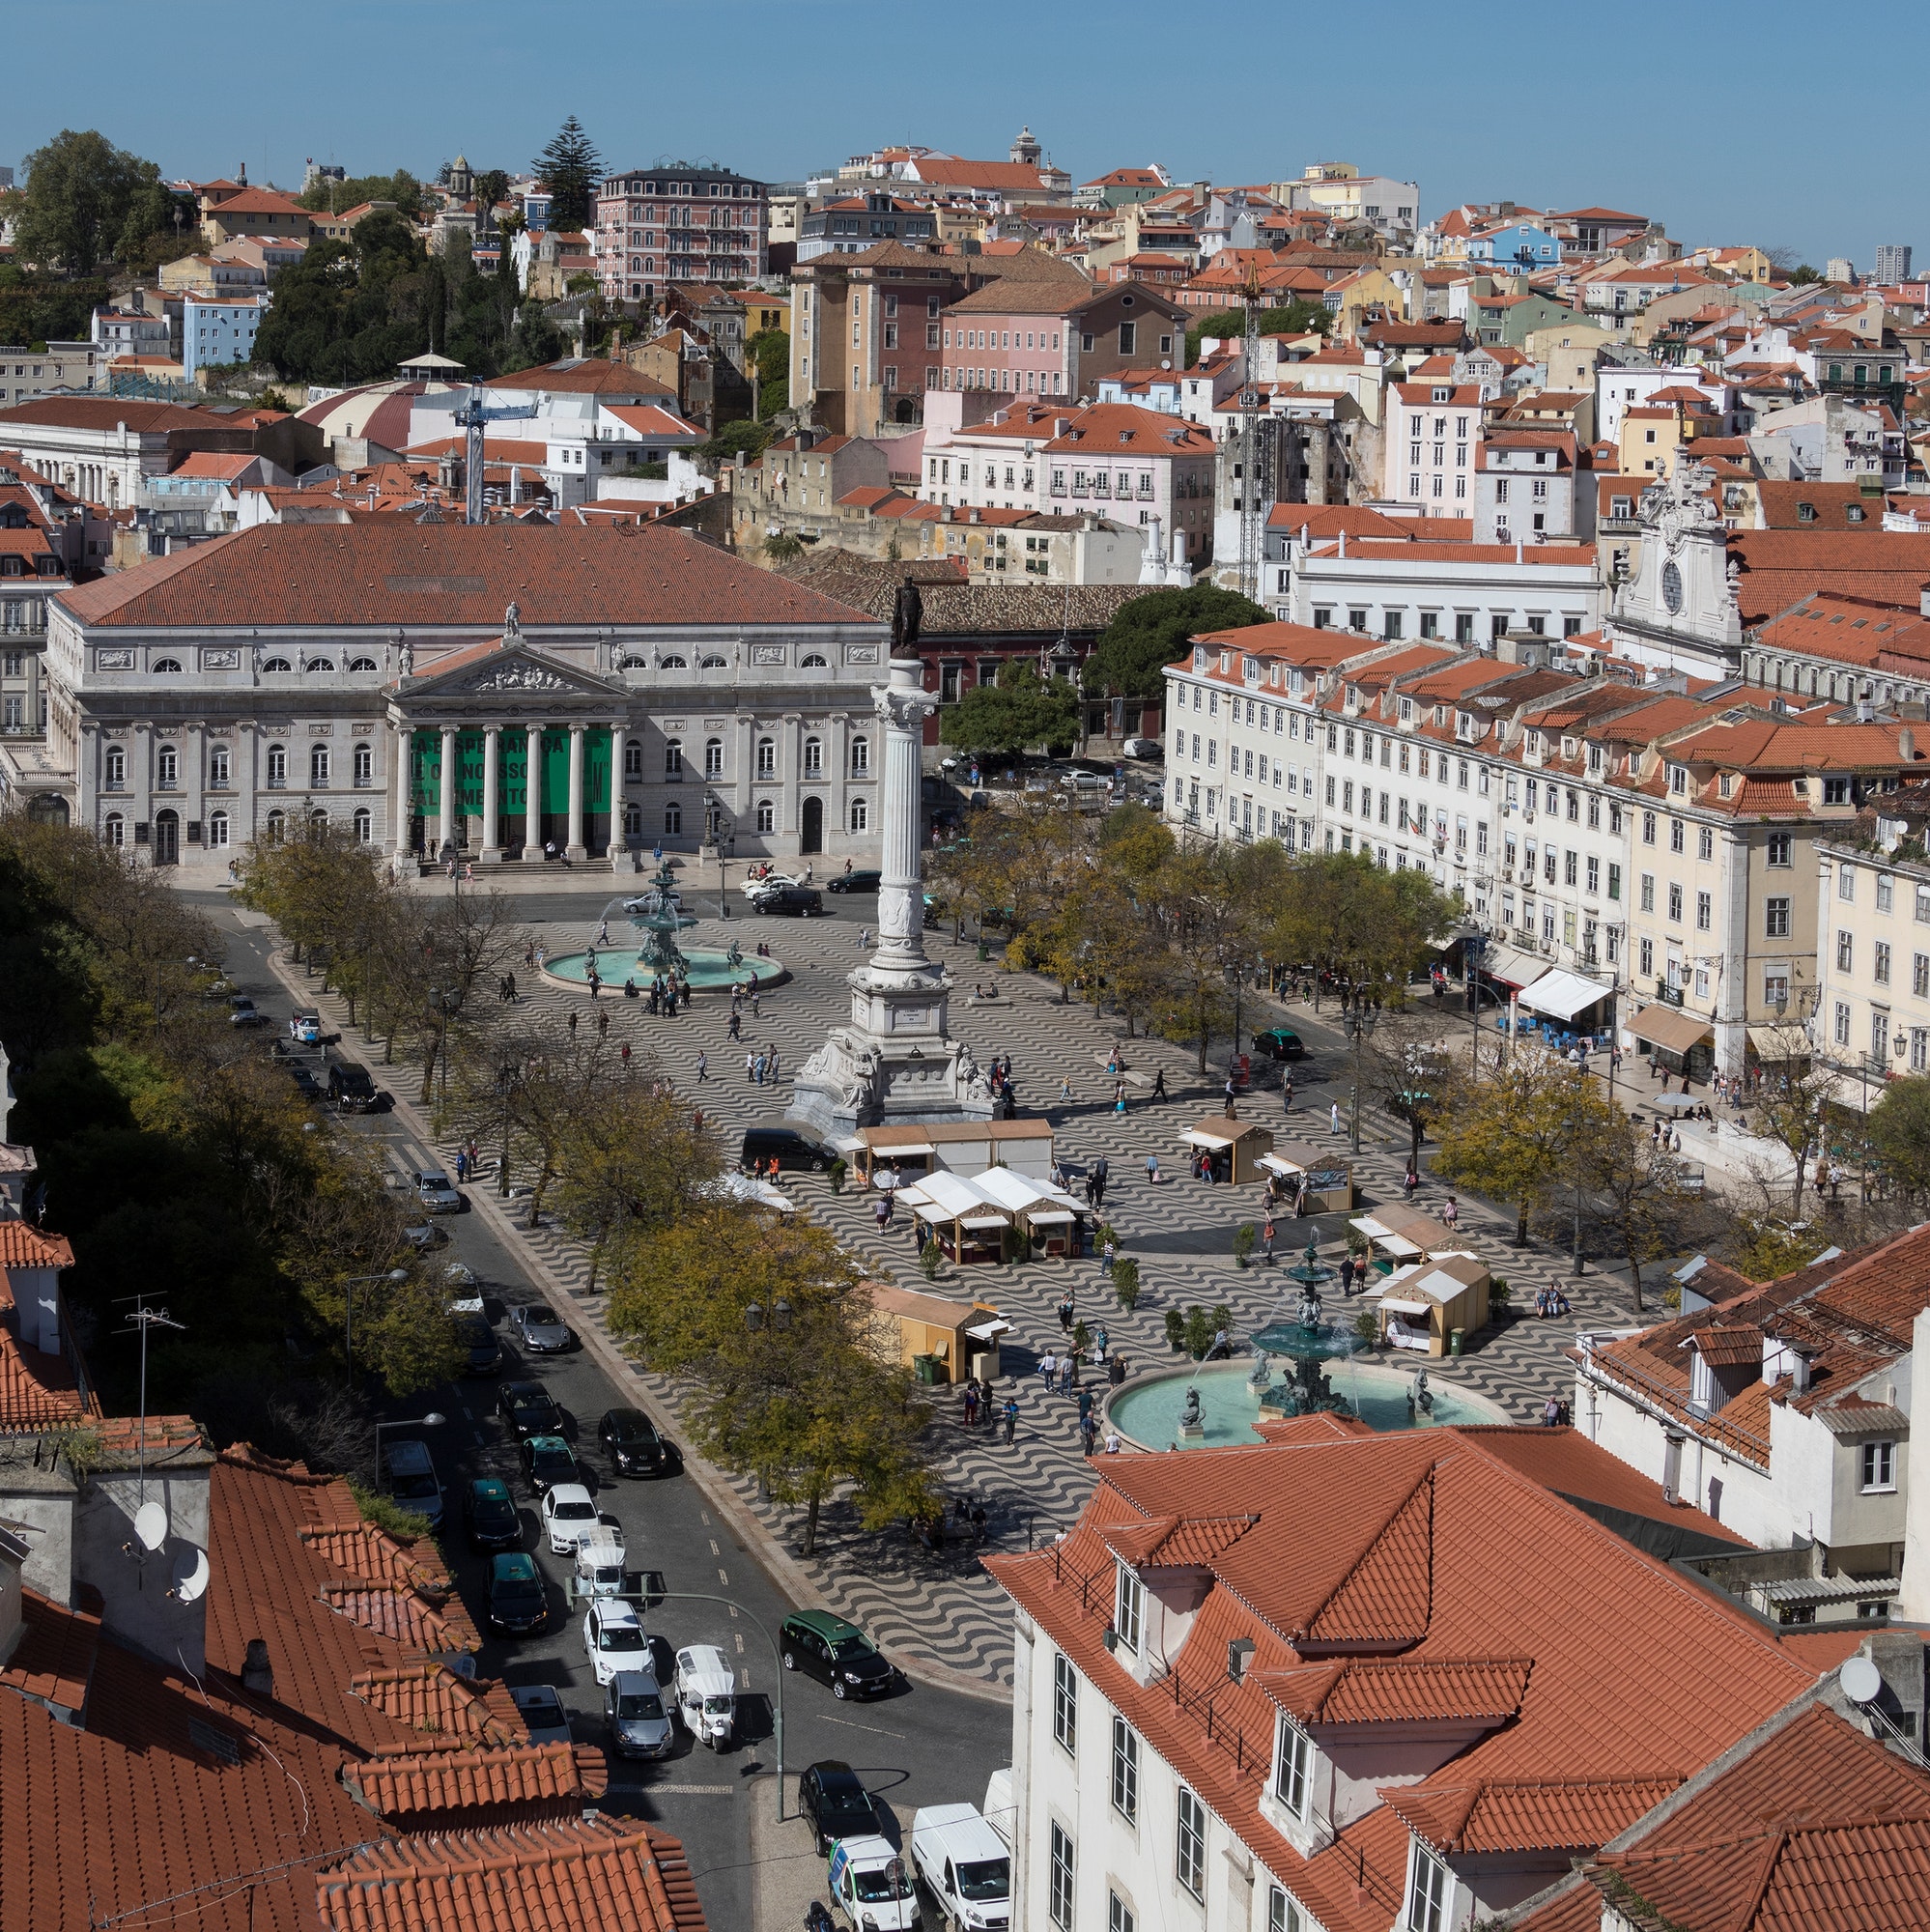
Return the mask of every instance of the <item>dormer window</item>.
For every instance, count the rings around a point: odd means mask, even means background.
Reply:
[[[1207,653],[1204,647],[1196,647],[1194,654],[1194,668],[1202,672],[1206,668]]]
[[[1452,1921],[1451,1910],[1454,1882],[1448,1866],[1416,1838],[1411,1843],[1405,1932],[1444,1932]]]
[[[1598,778],[1603,774],[1604,761],[1603,748],[1596,745],[1589,745],[1587,754],[1587,768],[1590,776]]]
[[[1405,696],[1399,699],[1398,708],[1398,715],[1401,723],[1410,723],[1414,715],[1414,705],[1411,699]]]
[[[1689,791],[1689,777],[1686,767],[1678,765],[1671,765],[1668,770],[1668,788],[1671,794],[1682,795]]]
[[[1233,655],[1230,651],[1223,651],[1220,656],[1219,668],[1224,675],[1232,670]]]
[[[1571,737],[1564,736],[1562,743],[1562,756],[1566,759],[1573,759],[1576,754],[1576,741]]]
[[[1732,774],[1725,773],[1720,775],[1718,781],[1718,794],[1723,799],[1727,799],[1732,796],[1734,788],[1734,778]]]
[[[1130,1567],[1121,1563],[1117,1572],[1114,1628],[1118,1648],[1136,1656],[1140,1653],[1143,1634],[1145,1598],[1144,1586]]]
[[[1540,731],[1531,729],[1527,734],[1526,750],[1529,756],[1539,758],[1542,753],[1542,743]]]
[[[1274,1794],[1284,1808],[1296,1819],[1306,1818],[1312,1790],[1313,1746],[1309,1736],[1282,1713],[1279,1719],[1273,1786]]]
[[[1823,804],[1828,805],[1841,805],[1850,803],[1852,798],[1852,781],[1846,778],[1826,778],[1823,781]]]

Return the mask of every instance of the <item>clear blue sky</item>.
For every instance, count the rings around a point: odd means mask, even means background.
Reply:
[[[304,155],[346,162],[351,172],[433,171],[460,149],[476,167],[525,165],[568,112],[580,116],[612,169],[667,156],[708,156],[766,179],[785,179],[890,141],[914,140],[978,158],[1002,157],[1022,122],[1078,181],[1119,164],[1159,160],[1179,179],[1281,180],[1324,157],[1420,182],[1424,215],[1464,199],[1505,198],[1560,209],[1596,203],[1649,213],[1688,243],[1750,242],[1869,265],[1876,242],[1911,242],[1930,268],[1912,90],[1930,39],[1922,11],[1877,0],[1841,17],[1774,0],[1750,7],[1540,4],[1186,5],[990,0],[964,7],[843,0],[729,0],[659,6],[650,0],[329,0],[329,4],[0,0],[0,42],[10,73],[1,161],[12,162],[62,127],[96,128],[177,176],[230,174],[244,157],[251,177],[298,185]]]

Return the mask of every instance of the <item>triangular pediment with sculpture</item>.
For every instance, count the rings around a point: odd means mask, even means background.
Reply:
[[[575,698],[623,701],[628,696],[623,680],[594,672],[535,648],[521,633],[516,605],[509,606],[501,637],[440,659],[418,674],[414,671],[412,651],[405,642],[395,694],[414,703],[422,700],[494,698],[516,700],[534,698],[549,703]]]

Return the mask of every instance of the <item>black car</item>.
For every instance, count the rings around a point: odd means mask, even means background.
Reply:
[[[1254,1033],[1252,1041],[1253,1053],[1274,1061],[1297,1060],[1305,1057],[1306,1049],[1301,1037],[1291,1028],[1280,1026]]]
[[[528,1437],[520,1446],[525,1475],[534,1492],[540,1496],[553,1487],[564,1484],[583,1484],[585,1473],[567,1441],[558,1435],[544,1435]]]
[[[507,1485],[497,1478],[478,1478],[467,1484],[465,1493],[465,1520],[470,1547],[480,1554],[521,1548],[524,1527]]]
[[[304,1101],[319,1103],[324,1096],[324,1090],[307,1066],[298,1065],[290,1068],[291,1080]]]
[[[785,1670],[800,1670],[829,1685],[837,1699],[887,1694],[901,1682],[901,1673],[882,1657],[868,1637],[853,1624],[830,1612],[810,1610],[793,1613],[782,1622],[780,1634],[781,1660]]]
[[[861,868],[828,880],[825,890],[839,894],[866,894],[878,892],[881,882],[881,870],[877,868]]]
[[[485,1618],[492,1629],[503,1634],[518,1635],[539,1633],[548,1622],[548,1603],[542,1577],[531,1556],[517,1550],[491,1557],[485,1595]]]
[[[328,1089],[330,1097],[339,1110],[346,1113],[366,1113],[374,1109],[380,1096],[367,1069],[354,1063],[336,1062],[329,1066]]]
[[[539,1384],[520,1380],[504,1383],[499,1390],[497,1404],[497,1411],[507,1422],[513,1435],[520,1439],[562,1433],[563,1421],[561,1409]]]
[[[501,1350],[486,1320],[482,1316],[471,1313],[457,1318],[457,1335],[459,1344],[466,1351],[465,1373],[473,1376],[491,1376],[498,1373],[502,1365]]]
[[[753,1127],[744,1134],[741,1156],[742,1165],[765,1167],[775,1156],[781,1170],[822,1171],[827,1163],[826,1151],[817,1144],[791,1127]]]
[[[660,1435],[648,1414],[633,1406],[607,1410],[599,1424],[598,1437],[614,1474],[671,1473],[681,1465],[676,1450]]]
[[[816,1852],[823,1857],[831,1843],[842,1838],[871,1835],[877,1832],[877,1818],[870,1795],[850,1765],[837,1759],[811,1763],[801,1775],[798,1793],[799,1809],[814,1831]]]
[[[822,915],[823,910],[822,895],[813,887],[786,886],[763,895],[754,902],[754,908],[759,914],[802,917]]]

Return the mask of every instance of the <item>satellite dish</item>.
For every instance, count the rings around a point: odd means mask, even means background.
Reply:
[[[1858,1655],[1847,1659],[1839,1668],[1839,1685],[1845,1695],[1858,1705],[1866,1705],[1878,1699],[1883,1688],[1882,1674],[1870,1657]]]
[[[167,1513],[164,1505],[157,1501],[150,1501],[139,1506],[134,1520],[135,1536],[144,1549],[151,1551],[157,1550],[167,1536]]]
[[[210,1578],[210,1568],[206,1551],[191,1545],[177,1562],[171,1595],[183,1603],[195,1602],[206,1592]]]

